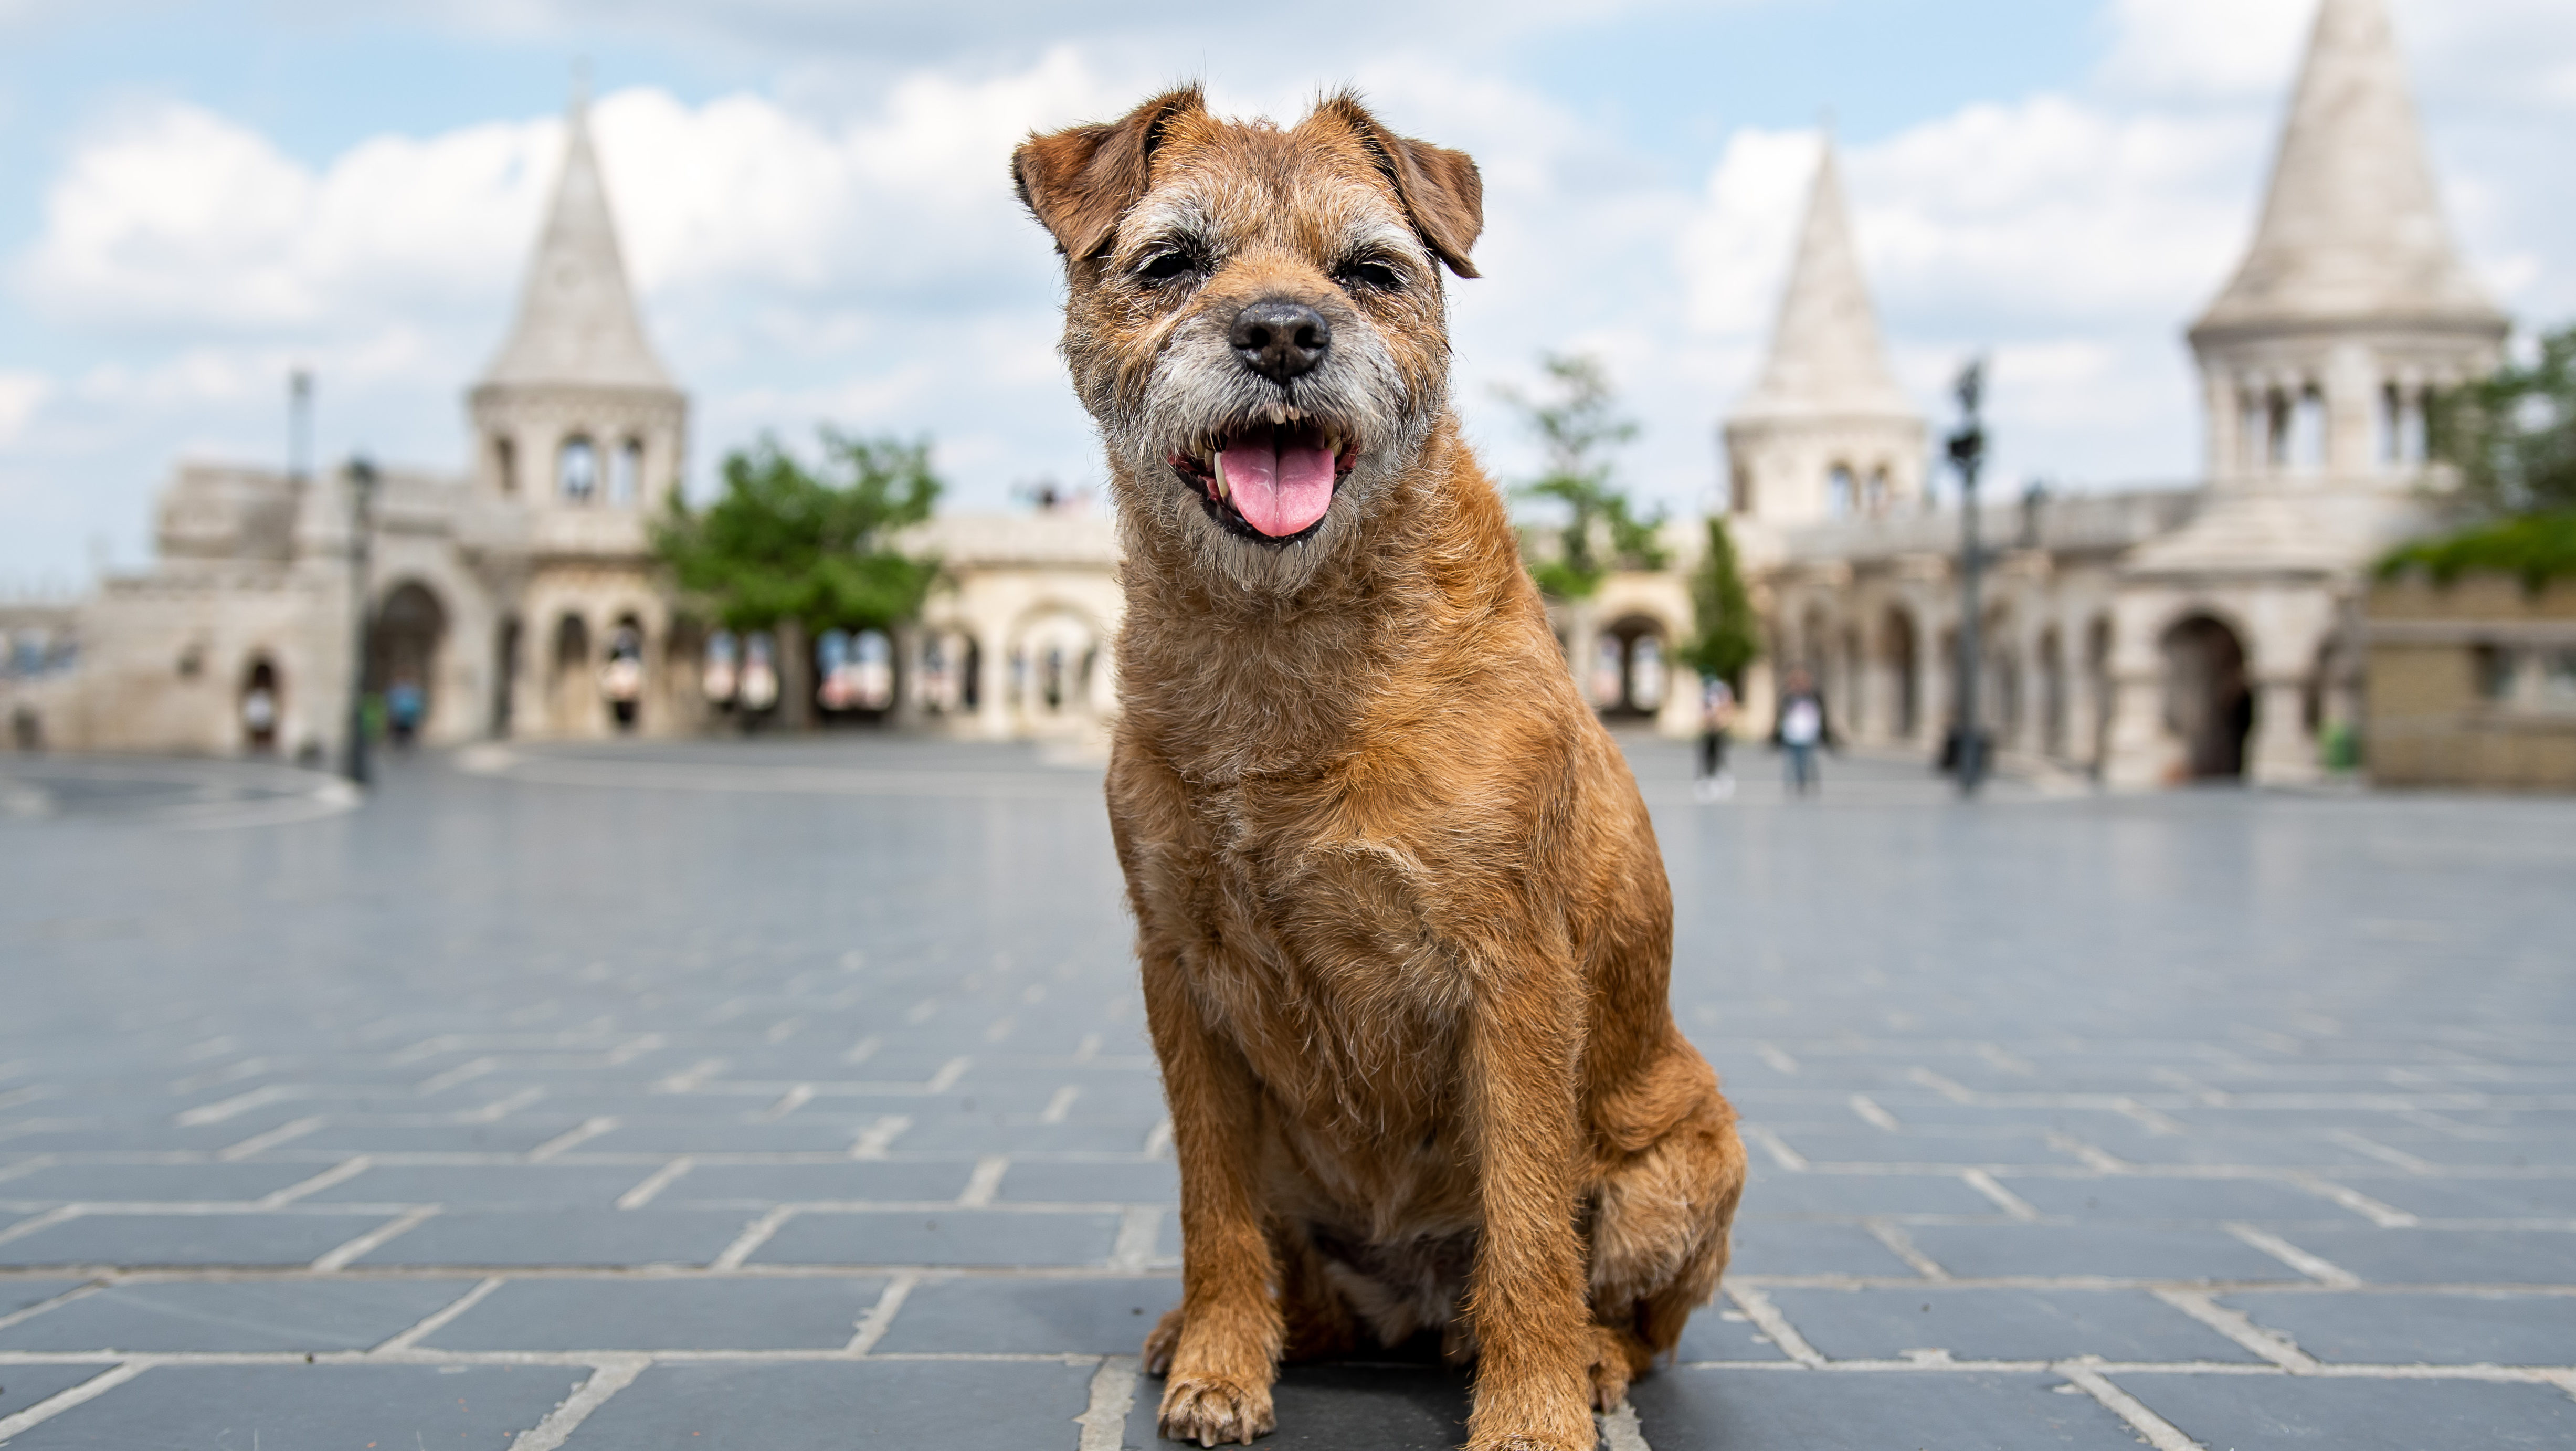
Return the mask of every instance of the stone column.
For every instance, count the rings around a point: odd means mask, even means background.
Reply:
[[[2114,790],[2153,790],[2168,783],[2182,749],[2163,721],[2162,676],[2154,670],[2114,672],[2111,679],[2110,727],[2107,738],[2107,758],[2100,772],[2103,782]]]
[[[2248,684],[2256,693],[2255,724],[2246,748],[2246,779],[2259,785],[2298,784],[2315,781],[2322,775],[2316,744],[2302,726],[2305,681],[2302,677],[2273,675],[2256,678]]]

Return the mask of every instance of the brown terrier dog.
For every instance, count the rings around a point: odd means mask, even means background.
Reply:
[[[1267,1434],[1278,1361],[1438,1331],[1451,1358],[1479,1361],[1469,1447],[1592,1451],[1595,1407],[1613,1407],[1716,1289],[1745,1167],[1730,1108],[1668,1011],[1671,899],[1648,816],[1618,748],[1578,697],[1496,491],[1467,451],[1450,407],[1443,265],[1465,278],[1482,221],[1480,176],[1467,156],[1389,133],[1348,94],[1328,99],[1293,129],[1214,119],[1194,87],[1152,99],[1120,121],[1031,137],[1013,158],[1019,195],[1062,248],[1070,287],[1064,353],[1107,447],[1125,553],[1119,717],[1107,790],[1181,1169],[1183,1300],[1145,1342],[1147,1369],[1163,1373],[1162,1434],[1211,1446]]]

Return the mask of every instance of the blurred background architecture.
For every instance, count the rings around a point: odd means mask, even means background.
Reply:
[[[1096,738],[1115,701],[1116,539],[1110,520],[1051,494],[1029,513],[944,515],[907,533],[903,547],[941,562],[941,578],[914,624],[803,641],[733,636],[695,623],[655,565],[648,524],[679,486],[689,402],[647,340],[580,105],[508,340],[467,396],[475,450],[465,472],[181,466],[159,504],[156,563],[81,600],[0,607],[19,663],[0,686],[18,740],[76,749],[333,756],[346,730],[355,649],[351,511],[373,473],[364,686],[379,696],[406,689],[421,740],[687,734],[766,715],[783,679],[788,720],[833,713],[981,737]],[[2364,721],[2369,566],[2392,546],[2431,527],[2440,479],[2426,454],[2427,397],[2495,367],[2509,327],[2458,258],[2381,0],[2323,0],[2298,77],[2250,250],[2187,334],[2202,379],[2206,472],[2193,487],[2027,494],[1987,505],[1980,711],[2003,759],[2133,789],[2209,778],[2303,783],[2348,760]],[[1798,668],[1818,679],[1842,737],[1932,755],[1957,714],[1958,515],[1932,488],[1928,424],[1894,382],[1830,141],[1812,182],[1766,366],[1721,425],[1726,500],[1765,646],[1744,684],[1748,725],[1767,730],[1777,679]],[[1676,658],[1694,628],[1689,582],[1706,532],[1694,521],[1666,526],[1666,568],[1611,572],[1591,596],[1556,608],[1571,667],[1602,712],[1680,734],[1697,729],[1699,682]]]

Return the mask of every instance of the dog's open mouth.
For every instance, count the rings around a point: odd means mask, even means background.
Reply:
[[[1315,420],[1242,425],[1170,455],[1170,464],[1195,488],[1212,518],[1233,532],[1268,543],[1290,543],[1306,537],[1322,524],[1339,484],[1356,464],[1358,446]]]

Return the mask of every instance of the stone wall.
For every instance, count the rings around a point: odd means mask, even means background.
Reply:
[[[2380,785],[2576,790],[2576,582],[2560,580],[2535,593],[2510,576],[2480,575],[2443,585],[2412,575],[2376,583],[2367,595],[2367,701],[2365,759],[2370,779]]]

